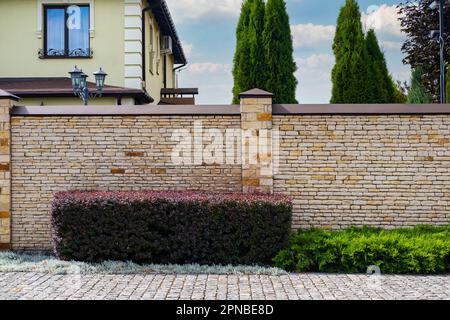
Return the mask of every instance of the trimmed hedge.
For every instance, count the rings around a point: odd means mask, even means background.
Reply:
[[[289,247],[281,251],[274,259],[275,265],[288,271],[305,272],[354,273],[366,272],[369,266],[376,265],[380,267],[382,273],[409,274],[423,274],[446,273],[450,272],[450,227],[418,226],[412,229],[398,229],[389,231],[365,227],[361,228],[352,228],[341,231],[328,231],[317,229],[305,231],[300,231],[291,238]]]
[[[52,224],[54,232],[53,240],[55,253],[60,259],[93,262],[108,260],[116,260],[140,262],[183,264],[189,263],[210,264],[270,264],[277,252],[287,245],[290,235],[292,215],[292,205],[289,199],[280,195],[209,194],[190,192],[112,192],[70,191],[56,194],[52,204]]]

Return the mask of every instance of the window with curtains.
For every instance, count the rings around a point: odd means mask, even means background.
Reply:
[[[66,5],[50,6],[44,6],[44,57],[51,58],[72,58],[91,57],[90,38],[89,30],[90,28],[90,10],[89,5]]]

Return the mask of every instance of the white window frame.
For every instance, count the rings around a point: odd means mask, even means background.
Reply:
[[[88,4],[90,8],[90,28],[89,32],[90,34],[90,38],[94,38],[95,34],[95,24],[94,20],[95,14],[94,15],[95,8],[94,4],[96,0],[37,0],[37,31],[36,33],[38,38],[41,39],[43,36],[43,14],[44,6],[53,4],[56,5],[58,4],[65,5],[73,3],[74,4]]]

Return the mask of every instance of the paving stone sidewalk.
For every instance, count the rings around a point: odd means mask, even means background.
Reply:
[[[293,299],[297,300],[326,299],[362,299],[366,300],[383,299],[450,299],[450,276],[386,276],[303,274],[294,274],[282,276],[268,276],[256,275],[252,276],[224,275],[160,275],[156,274],[122,275],[61,275],[37,273],[0,273],[0,300],[9,299],[121,299],[142,299],[171,300],[206,299],[210,300],[219,299],[255,299]]]

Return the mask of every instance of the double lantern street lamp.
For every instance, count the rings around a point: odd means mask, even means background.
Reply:
[[[431,3],[430,8],[432,10],[439,8],[439,30],[432,31],[431,34],[432,37],[438,37],[440,45],[440,99],[442,104],[446,102],[445,67],[445,50],[444,27],[444,4],[445,0],[437,0]]]
[[[96,72],[94,73],[95,79],[96,88],[96,92],[90,92],[88,86],[87,80],[88,76],[80,68],[79,70],[76,65],[73,70],[69,73],[71,77],[72,85],[74,94],[79,97],[83,100],[85,107],[91,98],[101,97],[105,83],[105,79],[107,75],[101,68]]]

